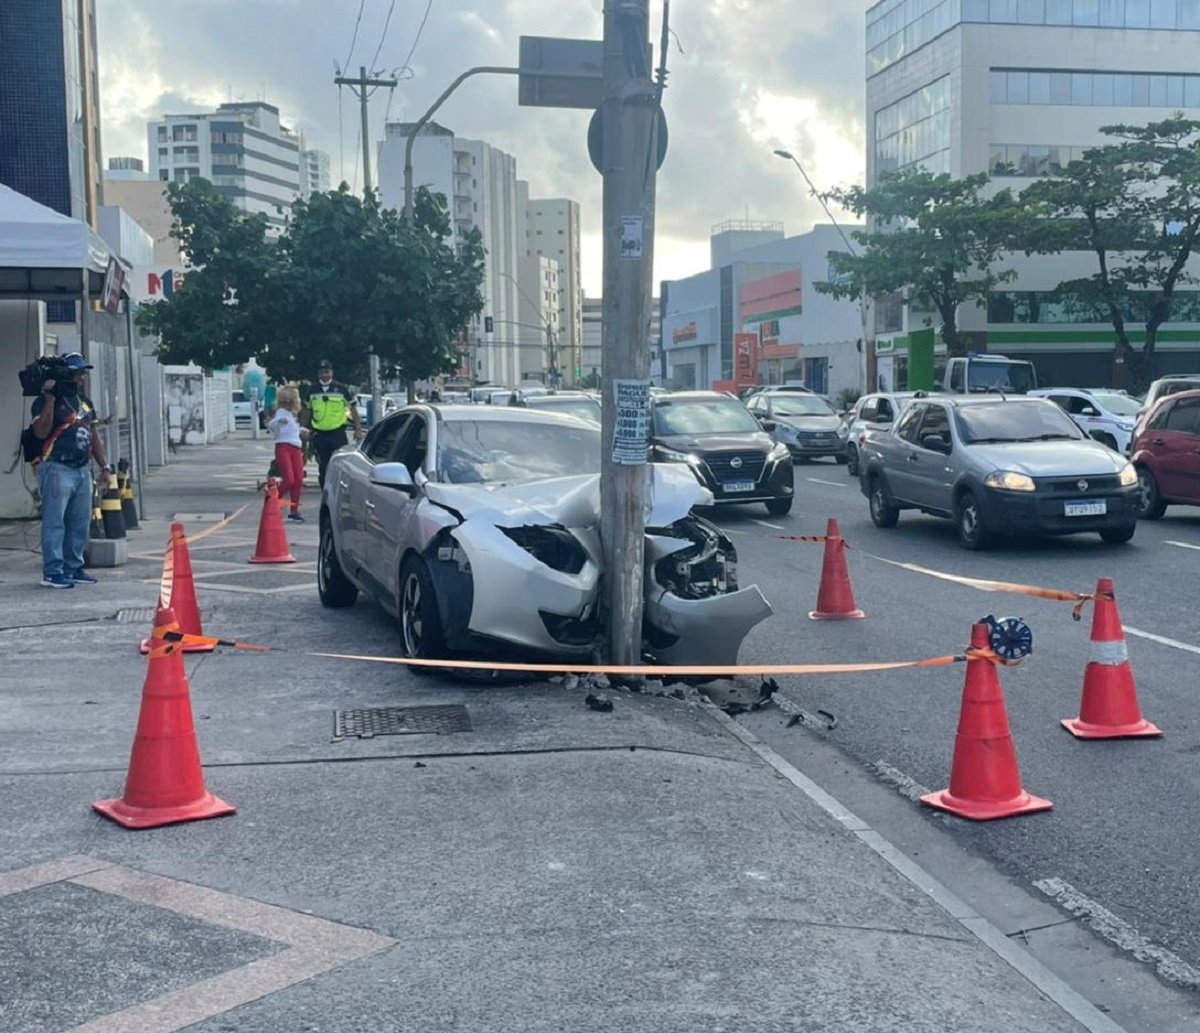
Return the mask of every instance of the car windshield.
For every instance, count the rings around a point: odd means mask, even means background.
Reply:
[[[772,400],[771,406],[772,414],[785,417],[792,416],[815,415],[835,415],[831,407],[821,397],[814,395],[797,395],[775,396]]]
[[[655,403],[653,417],[655,435],[661,437],[678,435],[691,436],[707,434],[750,433],[761,429],[755,419],[742,404],[732,399],[722,398],[701,398],[672,400],[664,398]]]
[[[1036,388],[1036,380],[1031,364],[1023,362],[982,361],[974,360],[968,363],[968,391],[973,392],[985,392],[992,389],[1013,393],[1023,393]]]
[[[1031,401],[998,401],[992,404],[965,405],[955,409],[960,436],[965,444],[1016,442],[1029,442],[1043,440],[1081,440],[1082,435],[1073,422],[1053,402]]]
[[[567,397],[543,396],[531,401],[530,407],[542,410],[548,410],[567,414],[599,424],[601,419],[601,407],[595,400],[582,396]]]
[[[600,429],[564,420],[561,425],[549,426],[546,421],[480,420],[445,420],[439,430],[438,467],[444,481],[454,484],[515,484],[598,472],[600,468]]]
[[[246,397],[243,391],[232,391],[232,400],[234,403],[238,403],[246,401]]]
[[[1121,394],[1094,392],[1093,396],[1103,409],[1116,415],[1134,416],[1140,412],[1142,405],[1138,400],[1130,396]]]

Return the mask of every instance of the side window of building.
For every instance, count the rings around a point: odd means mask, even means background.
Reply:
[[[930,406],[923,404],[917,404],[909,407],[904,413],[897,427],[897,434],[905,440],[915,444],[917,431],[926,410]]]

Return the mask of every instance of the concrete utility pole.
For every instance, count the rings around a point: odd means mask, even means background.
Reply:
[[[601,531],[605,556],[608,639],[607,661],[619,666],[641,662],[644,565],[645,441],[640,464],[633,455],[644,426],[638,428],[637,403],[648,396],[649,356],[646,344],[649,331],[657,160],[658,92],[651,81],[648,52],[649,17],[648,0],[606,0],[604,7],[602,132],[603,218],[603,271]],[[627,445],[621,463],[614,455],[614,443]],[[618,424],[618,390],[625,401]]]
[[[363,198],[369,196],[371,189],[370,152],[370,138],[368,112],[369,88],[385,87],[394,88],[399,82],[394,78],[368,78],[366,66],[360,66],[360,75],[357,79],[340,76],[336,76],[334,81],[337,86],[350,86],[360,102],[363,172]],[[378,419],[382,411],[382,394],[380,381],[378,356],[371,352],[369,356],[369,363],[372,403],[371,412],[373,419]]]

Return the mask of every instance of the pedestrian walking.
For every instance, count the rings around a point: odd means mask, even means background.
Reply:
[[[363,431],[352,393],[348,387],[334,380],[332,363],[323,359],[318,366],[318,381],[305,385],[302,395],[306,411],[305,421],[311,430],[311,445],[318,462],[318,483],[323,488],[327,465],[331,454],[348,442],[346,430],[347,423],[353,423],[355,442],[362,440]]]
[[[310,432],[300,425],[298,417],[301,408],[298,389],[291,387],[283,387],[276,392],[276,412],[267,425],[275,437],[275,464],[281,479],[280,498],[291,498],[288,519],[298,522],[305,522],[299,511],[304,475],[303,440]]]
[[[78,584],[93,585],[97,580],[84,570],[84,551],[88,538],[93,506],[93,479],[89,463],[94,458],[102,475],[109,472],[103,441],[93,430],[96,419],[95,406],[82,390],[85,371],[92,368],[80,352],[64,355],[64,369],[58,377],[46,379],[31,407],[32,433],[43,445],[36,467],[41,504],[42,587],[68,590]]]

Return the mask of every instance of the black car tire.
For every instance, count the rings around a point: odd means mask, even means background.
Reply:
[[[353,606],[357,599],[359,589],[346,577],[338,559],[328,512],[322,512],[320,520],[320,533],[317,578],[319,596],[323,605],[329,608],[344,608]]]
[[[882,476],[876,475],[870,481],[868,492],[870,513],[873,523],[880,528],[893,528],[897,525],[899,517],[899,509],[895,505],[885,480]]]
[[[1101,538],[1106,544],[1115,545],[1127,544],[1134,536],[1137,526],[1136,522],[1130,524],[1103,530],[1099,533]]]
[[[1155,520],[1161,519],[1167,509],[1167,503],[1163,500],[1153,473],[1147,467],[1139,466],[1137,470],[1138,476],[1137,514],[1140,519]]]
[[[401,565],[399,591],[398,618],[404,655],[414,659],[444,659],[446,650],[434,586],[425,561],[410,554]],[[417,675],[431,674],[434,669],[415,666],[410,669]]]
[[[848,458],[847,454],[843,452],[836,455],[835,460],[838,465],[848,465]]]
[[[1094,440],[1114,451],[1119,451],[1115,437],[1109,433],[1099,432],[1093,435]]]
[[[974,492],[968,491],[963,493],[958,500],[955,511],[956,523],[960,540],[964,547],[971,551],[979,551],[987,549],[992,543],[994,535],[983,526],[980,502]]]
[[[853,477],[858,476],[859,468],[859,462],[857,450],[854,445],[848,445],[845,458],[845,462],[848,476]]]
[[[765,504],[769,514],[773,516],[785,516],[790,512],[793,506],[794,497],[770,499]]]

